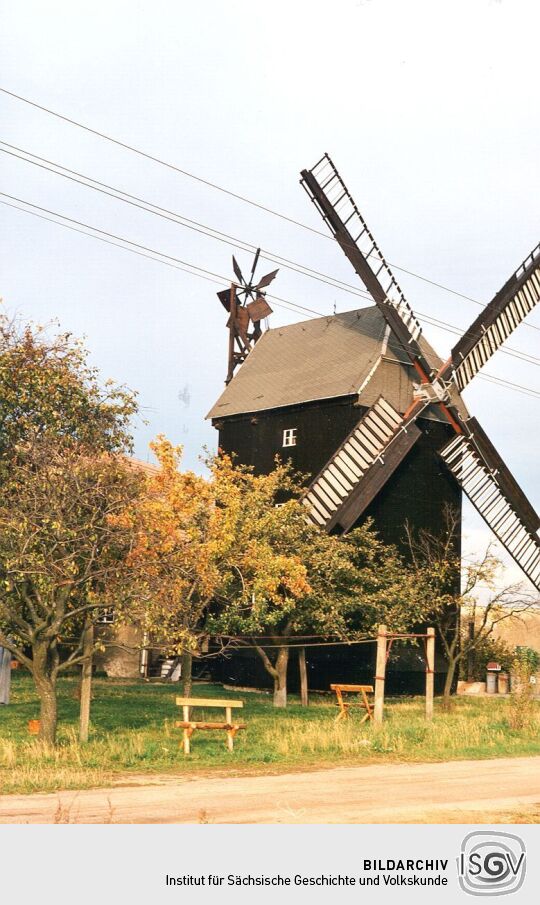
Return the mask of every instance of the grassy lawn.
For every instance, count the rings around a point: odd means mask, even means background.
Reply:
[[[273,772],[350,764],[440,760],[530,755],[540,754],[540,703],[536,703],[536,719],[529,728],[518,731],[509,729],[507,719],[509,701],[497,698],[458,698],[452,713],[444,715],[437,700],[433,724],[423,721],[423,698],[394,699],[388,702],[385,725],[376,731],[369,725],[360,726],[356,713],[346,722],[334,723],[336,709],[330,696],[313,696],[310,708],[302,708],[294,697],[286,711],[274,711],[269,695],[226,691],[216,685],[196,685],[196,696],[242,698],[246,704],[241,718],[249,727],[237,736],[233,754],[226,752],[223,732],[198,732],[192,738],[192,755],[184,757],[180,744],[181,731],[173,728],[174,720],[180,718],[174,703],[177,686],[97,679],[94,684],[91,739],[84,747],[77,742],[78,705],[75,679],[63,679],[60,684],[60,718],[59,747],[47,751],[27,733],[27,720],[38,716],[38,707],[31,680],[23,674],[13,674],[12,705],[0,708],[0,791],[4,793],[80,789],[129,780],[129,774],[161,774]],[[216,720],[216,711],[206,711],[206,718]]]

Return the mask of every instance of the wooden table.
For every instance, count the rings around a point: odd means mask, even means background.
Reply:
[[[183,708],[183,721],[175,721],[175,727],[183,729],[183,746],[185,755],[190,753],[190,740],[194,730],[225,730],[227,737],[227,747],[229,751],[233,750],[235,736],[238,731],[246,728],[246,723],[233,723],[232,714],[232,709],[243,707],[243,702],[238,700],[232,700],[200,698],[176,697],[176,705]],[[225,712],[225,720],[221,722],[212,722],[190,719],[191,709],[195,708],[223,708]]]
[[[336,721],[348,718],[350,707],[358,707],[366,711],[360,723],[373,719],[373,711],[372,704],[367,695],[374,692],[373,686],[369,685],[343,684],[331,684],[329,688],[336,693],[337,703],[339,710]],[[358,694],[361,699],[357,701],[345,700],[342,694]]]

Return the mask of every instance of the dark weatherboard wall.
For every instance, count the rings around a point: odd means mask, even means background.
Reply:
[[[280,455],[283,460],[290,459],[294,468],[313,479],[367,410],[355,404],[356,397],[345,397],[337,400],[327,400],[258,413],[254,416],[244,415],[229,418],[219,422],[219,445],[226,453],[235,453],[239,462],[253,466],[258,473],[268,473],[274,466],[275,455]],[[435,532],[440,528],[442,511],[445,503],[459,509],[461,505],[461,494],[456,483],[436,453],[453,434],[450,425],[425,419],[419,422],[423,435],[364,515],[373,517],[376,527],[384,541],[403,547],[404,535],[404,524],[407,519],[416,528],[423,527]],[[297,446],[282,447],[283,430],[297,428]]]
[[[219,428],[219,446],[228,453],[235,452],[242,463],[252,465],[258,473],[266,473],[273,469],[276,453],[285,460],[290,458],[295,468],[314,476],[318,472],[361,417],[365,409],[355,405],[352,397],[344,397],[339,399],[320,401],[250,414],[240,415],[214,422]],[[282,448],[283,431],[289,428],[297,428],[297,446]]]

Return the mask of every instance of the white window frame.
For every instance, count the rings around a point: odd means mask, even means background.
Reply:
[[[297,445],[297,428],[295,427],[293,428],[288,428],[283,430],[282,447],[292,447]]]

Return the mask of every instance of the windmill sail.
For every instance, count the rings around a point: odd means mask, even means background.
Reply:
[[[538,245],[479,316],[452,350],[451,359],[444,377],[449,377],[452,370],[459,390],[463,390],[478,372],[540,301],[540,245]]]
[[[515,507],[528,530],[535,534],[540,527],[540,518],[522,490],[514,477],[481,427],[477,419],[471,416],[465,423],[466,428],[470,431],[470,437],[479,454],[489,466],[493,473],[496,474],[497,482],[507,497],[513,500]]]
[[[312,520],[329,531],[334,529],[349,530],[381,489],[422,433],[414,422],[429,402],[438,405],[457,435],[443,447],[440,455],[459,484],[495,534],[536,587],[540,590],[540,519],[476,420],[466,416],[458,402],[460,392],[540,301],[540,245],[535,248],[453,349],[451,359],[442,369],[432,366],[420,344],[421,327],[331,159],[326,155],[310,170],[302,170],[302,184],[382,313],[387,323],[421,377],[422,391],[416,394],[417,403],[409,409],[405,421],[382,397],[367,413],[312,482],[304,498]],[[381,417],[385,421],[383,431],[377,421]]]
[[[422,328],[405,298],[402,291],[342,179],[327,153],[311,170],[302,170],[302,184],[322,215],[330,230],[383,314],[386,320],[413,362],[419,364],[425,376],[429,376],[434,370],[425,358],[418,342]]]
[[[381,396],[362,418],[310,485],[303,501],[313,522],[329,531],[338,527],[343,531],[348,531],[373,499],[421,435],[421,431],[410,421],[405,422],[401,415]]]
[[[540,590],[540,541],[533,528],[534,524],[520,497],[509,488],[505,476],[501,479],[490,461],[491,456],[486,457],[470,437],[462,434],[452,439],[441,451],[442,458],[470,500],[498,539],[538,590]]]

